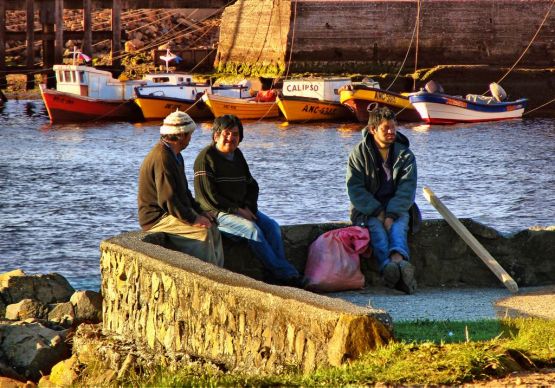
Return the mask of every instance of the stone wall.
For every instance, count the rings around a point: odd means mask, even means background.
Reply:
[[[417,234],[409,236],[409,245],[411,253],[411,260],[417,269],[417,280],[420,287],[460,286],[504,287],[497,278],[444,220],[426,220]],[[555,284],[555,228],[536,228],[524,230],[511,236],[503,236],[493,229],[468,219],[460,220],[521,287]],[[336,228],[347,226],[347,223],[330,223],[287,226],[282,227],[285,244],[286,255],[299,271],[303,272],[306,262],[310,243],[323,233]],[[263,279],[264,275],[262,267],[249,251],[246,244],[234,243],[224,240],[224,245],[226,260],[226,267],[233,271],[246,274],[257,279]],[[367,286],[383,286],[382,281],[378,273],[374,260],[361,259],[361,268],[365,276]]]
[[[358,307],[346,302],[287,287],[272,286],[224,269],[219,268],[178,252],[170,250],[163,234],[146,235],[138,232],[119,236],[103,242],[101,246],[101,262],[104,329],[146,342],[151,349],[163,351],[180,351],[222,364],[227,368],[254,369],[276,372],[287,366],[308,372],[322,365],[338,365],[386,342],[391,338],[391,320],[388,314],[380,310]]]
[[[221,68],[228,63],[287,63],[292,50],[291,71],[358,72],[392,71],[397,69],[407,54],[416,20],[417,1],[393,0],[374,1],[366,0],[341,1],[239,0],[223,12],[217,63]],[[421,2],[419,38],[418,68],[446,64],[486,64],[509,68],[521,54],[534,35],[550,6],[550,0],[429,0]],[[546,22],[530,49],[520,63],[521,67],[553,67],[555,63],[555,19],[551,17]],[[414,42],[404,68],[407,72],[414,68]]]

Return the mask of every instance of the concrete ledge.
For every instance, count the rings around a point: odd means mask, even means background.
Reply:
[[[275,372],[286,366],[308,371],[324,365],[338,365],[390,340],[392,336],[391,318],[385,311],[358,307],[345,301],[334,299],[297,289],[269,285],[242,275],[203,262],[193,257],[165,248],[164,235],[132,232],[109,239],[101,243],[101,262],[103,305],[103,329],[146,342],[152,350],[182,351],[224,364],[227,368],[248,370],[254,368]]]

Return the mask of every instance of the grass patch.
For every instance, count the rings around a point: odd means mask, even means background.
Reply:
[[[296,367],[284,368],[282,372],[274,374],[265,374],[258,371],[249,373],[227,372],[210,363],[198,361],[173,371],[158,367],[113,383],[117,385],[179,387],[202,386],[366,386],[378,383],[405,385],[454,385],[494,377],[504,376],[515,370],[530,369],[555,365],[555,321],[519,318],[499,321],[443,322],[423,321],[396,323],[396,335],[400,340],[379,348],[350,363],[335,368],[323,368],[306,375],[299,373]],[[445,331],[458,332],[448,338],[451,342],[444,341]],[[461,332],[466,327],[469,332],[469,342]]]
[[[399,341],[420,343],[424,342],[443,343],[456,343],[472,341],[486,341],[497,337],[504,338],[510,337],[511,333],[509,328],[500,321],[496,320],[462,321],[438,321],[423,320],[415,321],[400,322],[395,324],[395,336]]]

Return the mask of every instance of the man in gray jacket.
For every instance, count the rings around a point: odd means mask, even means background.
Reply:
[[[396,130],[395,115],[386,107],[374,109],[370,112],[368,125],[363,131],[363,139],[352,151],[349,157],[346,180],[348,193],[352,205],[351,212],[351,220],[354,225],[369,227],[373,252],[387,286],[411,294],[416,290],[415,271],[414,266],[409,263],[409,251],[407,239],[410,218],[409,209],[418,211],[414,203],[417,180],[417,171],[415,158],[409,147],[408,139]]]

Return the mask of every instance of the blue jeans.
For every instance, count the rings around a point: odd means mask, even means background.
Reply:
[[[393,252],[397,252],[402,255],[404,259],[409,260],[409,251],[407,237],[409,226],[409,213],[407,212],[401,215],[392,225],[389,231],[385,229],[383,224],[377,217],[369,217],[367,222],[370,235],[371,244],[373,249],[373,254],[377,259],[380,271],[390,262],[390,256]]]
[[[277,279],[282,280],[299,276],[299,273],[293,265],[286,259],[281,234],[279,223],[259,211],[255,214],[257,218],[254,222],[239,216],[219,211],[217,219],[219,224],[218,229],[224,234],[246,239],[250,248],[254,254],[271,273]]]

